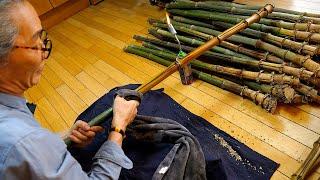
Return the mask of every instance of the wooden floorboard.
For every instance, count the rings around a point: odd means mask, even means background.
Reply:
[[[147,0],[118,0],[116,1],[105,1],[95,6],[91,6],[50,29],[49,33],[54,45],[52,56],[47,62],[42,79],[38,85],[28,90],[25,95],[28,100],[37,104],[38,106],[35,116],[43,127],[55,132],[62,131],[70,127],[77,116],[102,95],[114,87],[131,83],[142,83],[147,81],[154,75],[162,71],[165,67],[140,57],[124,53],[121,49],[130,43],[139,44],[132,39],[133,34],[146,35],[149,26],[147,22],[148,17],[164,18],[164,11],[149,5]],[[214,125],[247,145],[254,150],[281,164],[272,179],[288,179],[300,165],[310,151],[314,141],[320,136],[320,108],[316,105],[299,105],[295,106],[279,105],[278,109],[274,115],[268,113],[250,101],[211,85],[198,80],[190,86],[181,85],[178,72],[174,74],[154,88],[165,88],[165,92],[190,111],[206,119]],[[295,0],[271,1],[261,0],[257,1],[241,0],[235,0],[240,3],[248,3],[254,5],[262,5],[266,3],[273,3],[278,7],[313,12],[317,12],[320,2],[313,0],[299,1]],[[320,169],[309,179],[316,179],[320,177]]]

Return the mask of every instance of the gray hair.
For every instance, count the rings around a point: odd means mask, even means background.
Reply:
[[[14,42],[19,32],[19,28],[17,24],[14,22],[12,10],[20,3],[24,2],[24,0],[0,0],[0,65],[3,65],[7,63],[7,58],[14,45]]]

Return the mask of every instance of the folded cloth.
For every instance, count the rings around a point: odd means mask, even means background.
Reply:
[[[173,120],[184,126],[199,142],[203,151],[206,163],[206,173],[207,179],[259,179],[270,179],[270,178],[279,165],[271,160],[259,154],[238,141],[229,135],[215,127],[204,119],[193,114],[184,108],[163,92],[163,89],[148,91],[144,94],[143,99],[138,109],[138,114],[148,116],[160,117]],[[126,155],[132,160],[134,167],[130,170],[122,169],[119,179],[127,179],[148,180],[152,178],[159,165],[174,146],[174,144],[166,142],[157,143],[138,140],[129,135],[123,142],[123,148]],[[73,147],[69,149],[71,153],[80,163],[85,171],[89,171],[92,163],[92,158],[102,144],[107,138],[111,124],[111,117],[101,125],[107,130],[105,132],[97,135],[92,143],[84,149],[80,149]],[[120,89],[135,89],[140,85],[129,85],[115,88],[94,103],[77,118],[88,121],[96,116],[108,108],[112,106],[115,93]]]
[[[171,180],[174,176],[174,179],[179,180],[199,180],[206,179],[205,161],[203,152],[199,143],[195,137],[184,127],[180,124],[175,121],[168,119],[156,117],[148,116],[144,116],[138,115],[135,119],[133,123],[127,128],[127,132],[128,136],[132,136],[133,139],[154,143],[161,143],[165,142],[175,144],[158,167],[154,174],[152,179],[157,180]]]

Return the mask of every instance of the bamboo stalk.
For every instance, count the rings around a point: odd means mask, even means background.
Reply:
[[[237,84],[212,75],[207,74],[193,69],[193,75],[199,79],[200,79],[207,82],[226,90],[236,93],[248,98],[256,103],[269,112],[274,113],[277,103],[276,99],[275,99],[270,96],[263,94],[258,91],[254,91],[244,86],[241,86]],[[168,66],[172,63],[171,62],[155,55],[140,50],[129,46],[125,48],[125,51],[136,55],[141,56],[156,62],[163,65]]]
[[[275,36],[271,34],[258,31],[248,28],[239,33],[245,35],[252,36],[256,38],[264,40],[281,47],[285,47],[289,49],[297,51],[300,54],[302,51],[304,54],[311,55],[315,55],[320,54],[320,49],[317,47],[297,42],[288,39]],[[175,27],[179,30],[205,39],[212,38],[212,36],[204,34],[204,33],[198,31],[194,31],[190,28],[180,27],[180,25],[183,26],[187,24],[180,24],[180,22],[171,21],[175,24],[179,26]],[[232,24],[221,22],[213,22],[214,26],[210,27],[213,29],[217,29],[217,25],[218,26],[225,29],[233,26],[232,25]],[[157,27],[164,28],[168,26],[162,22],[153,22],[152,24]],[[194,25],[188,24],[189,25],[193,26]],[[202,26],[197,26],[200,27],[204,27]]]
[[[301,83],[300,86],[298,86],[294,87],[294,89],[302,94],[304,94],[306,96],[311,98],[313,102],[317,102],[316,103],[320,104],[320,96],[318,95],[318,91],[313,88],[308,86]]]
[[[243,46],[233,44],[226,41],[223,41],[221,44],[222,46],[232,50],[236,52],[239,52],[255,58],[258,59],[265,61],[267,61],[285,65],[292,66],[292,63],[289,64],[285,62],[281,59],[277,57],[267,53],[263,53],[259,52],[249,49],[242,47]],[[162,46],[172,48],[179,49],[179,48],[178,44],[170,42],[160,40],[146,37],[142,36],[134,35],[134,37],[133,38],[137,40],[148,42]],[[182,44],[182,49],[189,52],[193,50],[195,48],[194,47],[183,45]],[[251,58],[247,58],[245,59],[249,59]]]
[[[221,21],[230,23],[234,24],[238,22],[241,22],[245,16],[235,16],[223,13],[219,13],[200,10],[190,10],[172,9],[168,9],[167,11],[175,15],[179,15],[181,16],[202,19],[217,21]],[[261,31],[274,34],[274,35],[281,36],[289,36],[293,38],[305,41],[319,43],[320,41],[320,34],[318,33],[301,31],[295,30],[291,30],[283,28],[275,27],[257,23],[255,24],[250,25],[250,28]],[[260,20],[263,22],[264,20],[265,19]]]
[[[231,56],[219,54],[217,53],[207,52],[203,54],[203,55],[212,59],[212,60],[217,59],[222,60],[228,62],[242,64],[248,66],[254,67],[260,69],[265,69],[273,71],[276,71],[280,73],[285,73],[300,78],[313,84],[319,87],[320,87],[320,79],[315,77],[313,72],[306,70],[302,68],[296,68],[288,66],[282,64],[278,64],[265,62],[242,58]],[[183,50],[189,51],[192,51],[192,48],[183,46]],[[178,45],[172,45],[168,47],[171,47],[178,48]],[[165,51],[167,50],[163,49],[161,50]]]
[[[303,103],[304,101],[303,97],[296,92],[293,88],[287,85],[274,85],[260,84],[255,82],[249,81],[243,81],[243,84],[247,86],[251,89],[258,91],[260,91],[264,93],[269,94],[277,98],[280,102],[287,103]]]
[[[187,55],[187,56],[180,60],[180,61],[178,65],[177,63],[172,63],[168,68],[151,79],[146,83],[137,88],[136,90],[141,93],[144,93],[148,91],[158,84],[166,78],[178,70],[178,67],[180,63],[180,65],[184,65],[188,63],[193,59],[197,58],[199,56],[204,52],[219,44],[224,40],[231,36],[248,27],[249,25],[258,21],[263,17],[264,17],[269,14],[272,13],[273,8],[274,7],[270,5],[266,5],[265,7],[254,14],[243,22],[236,25],[232,28],[229,29],[225,31],[216,38],[212,39]],[[107,117],[111,116],[113,111],[111,107],[88,122],[89,126],[97,125],[103,122]],[[71,146],[71,142],[70,138],[63,139],[67,146]]]
[[[311,56],[320,54],[320,49],[317,47],[306,44],[293,41],[292,40],[276,36],[273,35],[269,33],[266,33],[255,30],[248,28],[239,33],[245,35],[250,36],[267,41],[268,42],[276,45],[282,47],[293,50],[300,54],[302,53],[304,54],[311,55]],[[233,26],[232,24],[221,22],[213,22],[214,25],[221,27],[225,29],[226,29]]]
[[[178,1],[170,3],[166,5],[166,9],[201,9],[220,12],[224,12],[232,14],[249,15],[250,15],[255,12],[255,10],[245,9],[244,9],[237,7],[219,6],[204,2],[200,2],[188,1],[184,0],[182,1]],[[320,18],[302,16],[291,14],[276,12],[272,12],[274,13],[268,15],[267,18],[285,20],[285,21],[298,22],[307,22],[311,21],[315,23],[316,24],[320,24]]]
[[[270,52],[284,59],[285,59],[302,66],[311,71],[315,73],[315,77],[320,77],[320,64],[314,61],[308,56],[303,56],[295,53],[288,50],[285,50],[278,47],[262,41],[263,40],[259,40],[242,36],[238,35],[234,35],[227,39],[230,40],[234,42],[241,43]],[[172,23],[176,26],[183,26],[190,29],[195,30],[212,35],[216,35],[220,33],[219,31],[214,30],[202,27],[180,23]],[[156,30],[161,34],[164,32],[161,30]]]
[[[306,23],[302,23],[294,22],[296,23],[287,22],[280,20],[261,19],[260,24],[263,24],[268,26],[272,26],[276,27],[281,28],[292,30],[304,31],[311,32],[315,32],[319,33],[320,31],[320,25],[318,24]],[[227,16],[223,16],[223,13],[215,13],[217,16],[222,15],[223,22],[230,22],[228,23],[236,22],[240,22],[246,16],[242,16],[232,15],[233,16],[228,15],[227,17],[229,17],[233,18],[233,20],[228,18],[225,17]],[[180,22],[184,22],[184,17],[180,16],[174,16],[173,19]],[[202,26],[200,24],[192,23],[191,24]],[[256,23],[250,26],[251,29],[253,25],[254,27]],[[171,10],[167,10],[170,11],[175,10],[173,9]],[[218,20],[221,21],[221,20],[222,19]],[[206,24],[208,23],[203,23]],[[205,27],[208,25],[204,26]]]
[[[279,84],[288,84],[293,86],[297,86],[301,84],[298,78],[296,78],[282,74],[267,73],[250,71],[239,69],[229,67],[225,67],[220,65],[215,65],[203,62],[200,61],[195,59],[196,60],[194,60],[190,62],[193,67],[195,67],[208,70],[213,72],[239,77],[246,79],[255,80],[258,82],[272,83]],[[133,45],[131,45],[126,48],[129,49],[136,49],[151,54],[155,54],[156,56],[164,58],[173,61],[176,59],[176,55],[162,51],[158,50],[150,49]]]
[[[256,6],[240,4],[236,3],[221,1],[207,1],[207,3],[213,4],[215,5],[231,7],[236,7],[240,8],[245,9],[257,10],[262,8],[262,6]],[[284,13],[293,14],[301,16],[305,16],[312,17],[320,18],[320,14],[311,13],[307,12],[302,12],[286,9],[274,7],[274,12],[280,12]]]
[[[209,50],[216,52],[224,54],[236,56],[241,57],[250,58],[250,57],[232,51],[225,48],[223,48],[219,46],[216,46],[212,48]],[[180,41],[188,44],[192,46],[199,46],[204,44],[206,42],[201,41],[197,39],[190,38],[179,35],[177,35]],[[158,36],[163,36],[169,38],[174,41],[175,41],[175,37],[170,33],[167,31],[162,30],[163,33],[162,34],[157,31],[157,29],[151,28],[148,31],[150,34]]]
[[[303,163],[297,171],[297,172],[292,175],[291,179],[294,180],[302,180],[306,179],[308,175],[310,175],[315,168],[319,166],[320,160],[320,138],[314,143],[313,148],[310,153],[307,157]]]

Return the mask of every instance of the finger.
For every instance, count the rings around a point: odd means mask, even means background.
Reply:
[[[77,138],[83,141],[87,141],[89,139],[84,135],[79,132],[80,131],[74,130],[72,131],[72,135],[76,136]]]
[[[105,131],[104,130],[104,128],[100,126],[93,126],[89,129],[92,131],[96,132],[97,133]]]
[[[89,139],[95,136],[96,133],[92,131],[84,131],[80,129],[79,128],[80,133],[81,133],[87,137]]]
[[[70,135],[69,137],[71,141],[78,144],[82,143],[82,141],[73,135]]]
[[[91,128],[90,127],[87,122],[85,122],[81,120],[77,121],[76,125],[77,123],[77,128],[75,129],[80,129],[80,128],[86,131],[87,131]]]

